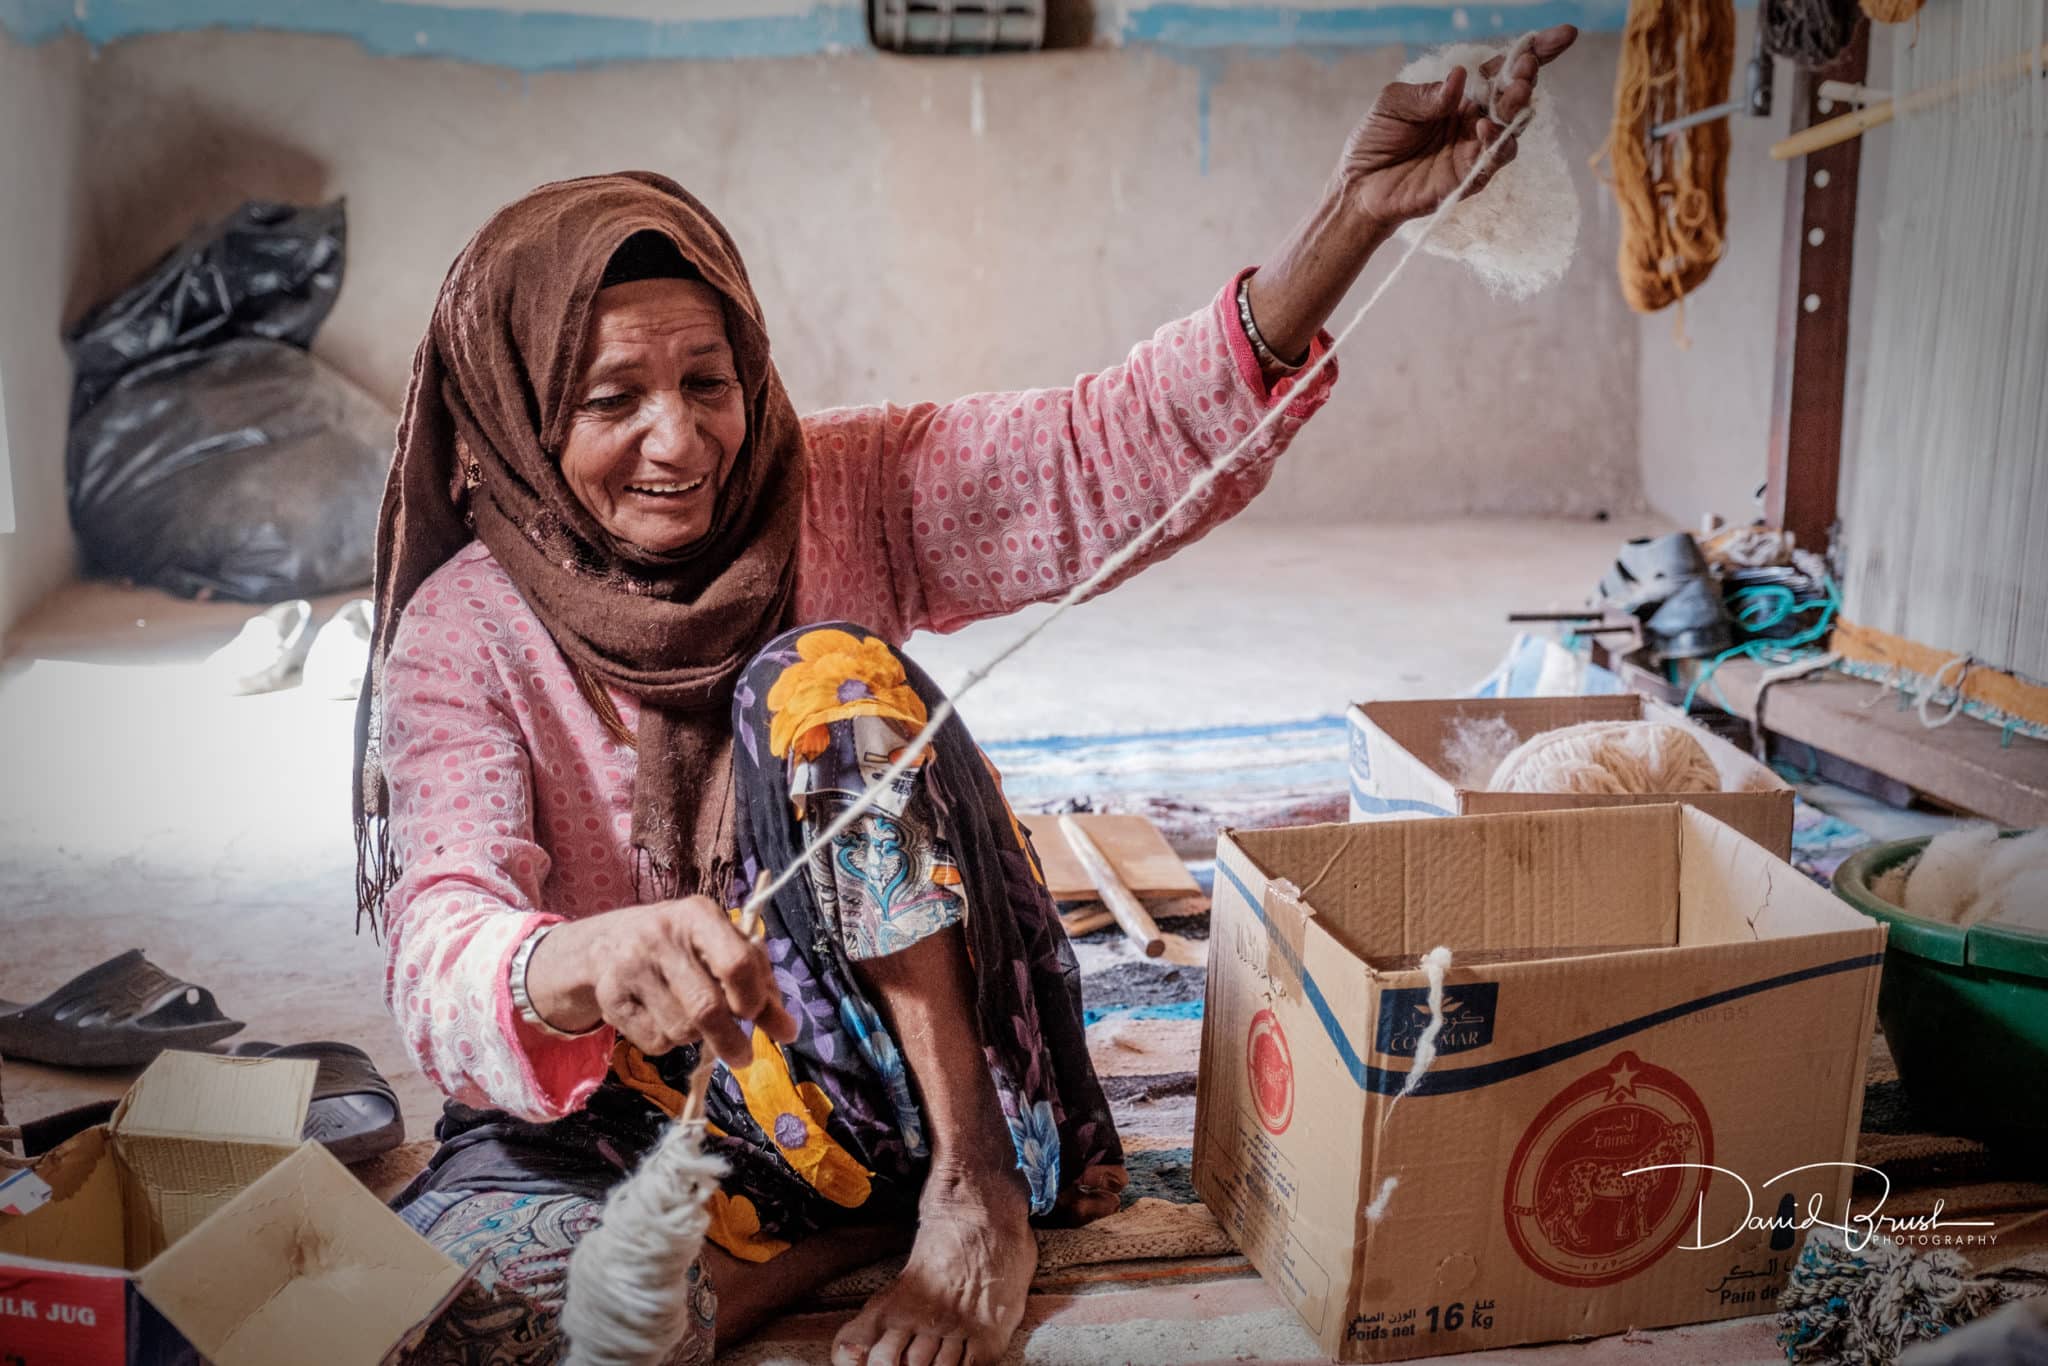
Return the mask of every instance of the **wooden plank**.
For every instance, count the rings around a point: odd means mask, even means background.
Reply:
[[[1923,726],[1912,709],[1900,710],[1893,694],[1875,684],[1830,671],[1771,686],[1766,700],[1764,724],[1769,731],[1825,750],[1897,780],[1942,803],[2017,828],[2048,826],[2048,742],[2017,735],[2002,745],[2000,729],[1964,716],[1936,730]],[[1764,669],[1752,660],[1737,658],[1720,664],[1702,698],[1717,701],[1715,687],[1735,713],[1754,722],[1758,682]]]
[[[1848,358],[1850,298],[1861,139],[1852,139],[1793,162],[1787,188],[1765,501],[1765,519],[1794,533],[1800,547],[1825,550],[1835,521],[1842,452],[1845,383]],[[1868,52],[1868,22],[1859,22],[1856,36],[1837,61],[1825,68],[1793,71],[1792,131],[1798,132],[1828,117],[1819,108],[1818,84],[1824,79],[1863,82]]]
[[[1114,814],[1083,814],[1075,817],[1108,860],[1122,882],[1138,897],[1199,895],[1200,889],[1182,861],[1151,821],[1140,815]],[[1094,900],[1097,894],[1093,883],[1061,833],[1058,814],[1021,816],[1040,859],[1050,893],[1058,900]]]

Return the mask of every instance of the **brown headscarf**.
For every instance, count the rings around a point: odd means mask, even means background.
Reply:
[[[675,182],[649,172],[631,172],[546,184],[497,212],[465,247],[448,274],[416,357],[379,522],[373,651],[357,714],[355,795],[360,909],[375,929],[384,896],[399,872],[384,824],[390,808],[378,751],[381,675],[402,612],[423,581],[475,536],[490,550],[574,667],[641,700],[633,836],[646,895],[724,894],[737,867],[728,708],[737,672],[786,622],[792,597],[804,464],[800,425],[772,362],[759,306],[736,248],[717,218]],[[746,402],[747,437],[720,492],[711,528],[701,541],[677,553],[655,554],[610,535],[568,489],[556,460],[575,406],[589,316],[608,261],[626,240],[646,230],[666,236],[724,302],[726,328]]]

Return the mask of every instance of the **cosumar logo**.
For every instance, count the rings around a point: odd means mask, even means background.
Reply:
[[[1435,1045],[1440,1056],[1484,1047],[1492,1042],[1497,1012],[1499,984],[1491,982],[1461,983],[1446,991],[1443,1002],[1444,1025]],[[1431,1020],[1427,988],[1390,989],[1382,994],[1374,1049],[1383,1055],[1413,1057],[1422,1033]]]

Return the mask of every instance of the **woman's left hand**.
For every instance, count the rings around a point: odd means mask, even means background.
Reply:
[[[1482,67],[1497,88],[1493,110],[1504,122],[1498,123],[1465,95],[1465,72],[1455,68],[1444,81],[1425,85],[1393,83],[1384,88],[1364,121],[1351,134],[1337,169],[1315,207],[1249,281],[1250,309],[1264,340],[1283,362],[1306,358],[1313,338],[1359,275],[1368,258],[1404,221],[1431,213],[1460,185],[1483,151],[1531,101],[1540,68],[1568,50],[1578,35],[1573,25],[1561,25],[1533,34],[1500,84],[1501,54]],[[1512,138],[1498,148],[1474,191],[1516,155]]]
[[[1569,49],[1578,31],[1567,23],[1534,34],[1503,78],[1500,72],[1505,53],[1479,68],[1497,88],[1489,111],[1465,96],[1466,72],[1455,67],[1443,81],[1424,85],[1392,83],[1384,88],[1364,121],[1351,134],[1340,162],[1339,177],[1354,210],[1369,221],[1391,226],[1433,212],[1470,172],[1485,148],[1503,137],[1505,126],[1531,102],[1540,68]],[[1516,155],[1516,141],[1508,136],[1472,188],[1475,192]]]

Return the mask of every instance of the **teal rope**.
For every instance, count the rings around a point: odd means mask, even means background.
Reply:
[[[1741,627],[1753,633],[1769,630],[1802,613],[1817,610],[1820,615],[1812,625],[1786,638],[1748,640],[1714,657],[1686,691],[1681,710],[1689,713],[1702,686],[1711,684],[1715,671],[1729,659],[1743,657],[1774,664],[1788,663],[1820,653],[1810,647],[1828,636],[1840,604],[1840,595],[1831,576],[1823,579],[1826,597],[1801,604],[1793,592],[1782,585],[1764,585],[1740,589],[1729,595],[1727,601]],[[1733,710],[1717,684],[1713,684],[1714,695],[1723,710]]]

